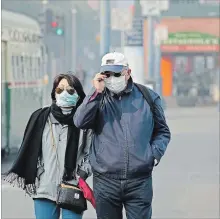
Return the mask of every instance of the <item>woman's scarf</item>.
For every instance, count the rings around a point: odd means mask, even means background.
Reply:
[[[77,108],[73,109],[70,114],[64,115],[59,107],[54,103],[50,107],[46,107],[38,110],[33,113],[30,118],[26,127],[21,147],[20,147],[17,158],[14,163],[12,167],[3,177],[3,179],[12,184],[16,185],[26,191],[29,195],[36,194],[37,174],[37,166],[42,154],[42,139],[44,128],[48,118],[49,114],[52,113],[55,118],[60,124],[64,124],[68,125],[67,145],[65,155],[65,163],[64,168],[69,172],[74,172],[76,167],[76,163],[78,148],[80,129],[76,128],[73,122],[73,117]]]

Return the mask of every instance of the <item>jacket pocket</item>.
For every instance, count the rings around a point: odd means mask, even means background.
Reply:
[[[153,168],[154,167],[154,163],[155,157],[154,159],[153,151],[152,147],[150,143],[148,143],[148,148],[149,152],[148,161],[147,162],[150,168]]]
[[[123,148],[121,145],[111,142],[107,141],[103,141],[101,145],[99,147],[97,151],[96,158],[97,163],[108,172],[116,172],[121,169],[124,165],[123,164],[124,159],[123,156]]]
[[[153,170],[154,164],[154,159],[155,159],[153,155],[152,145],[151,147],[150,143],[148,143],[144,157],[143,157],[145,161],[145,163],[143,163],[147,171],[150,172]]]
[[[145,148],[140,148],[140,144],[139,146],[137,145],[133,146],[131,151],[130,154],[130,159],[129,169],[131,172],[132,173],[136,172],[143,173],[149,173],[153,170],[154,162],[154,158],[152,148],[150,144],[148,143]]]

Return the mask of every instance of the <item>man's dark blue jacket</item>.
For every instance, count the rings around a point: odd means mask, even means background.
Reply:
[[[132,81],[131,78],[126,89],[121,95],[115,95],[106,89],[102,94],[98,94],[95,98],[91,100],[94,91],[84,99],[84,101],[77,110],[74,117],[74,122],[77,127],[83,129],[94,129],[94,134],[90,154],[90,160],[93,171],[98,174],[105,174],[106,176],[118,179],[127,179],[135,177],[151,175],[153,168],[155,159],[159,162],[165,151],[170,140],[171,135],[165,119],[164,113],[161,104],[161,99],[154,91],[150,90],[150,93],[155,105],[155,113],[154,120],[150,107],[140,91]]]

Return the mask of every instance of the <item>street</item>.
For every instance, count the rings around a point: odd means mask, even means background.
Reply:
[[[154,189],[153,212],[153,218],[158,219],[186,218],[194,219],[198,218],[215,219],[220,218],[219,215],[219,114],[216,107],[204,107],[202,108],[175,108],[166,110],[167,120],[171,130],[172,138],[165,155],[162,159],[159,165],[155,169],[153,173]],[[34,218],[33,204],[32,200],[29,196],[25,196],[24,192],[10,186],[3,182],[2,187],[2,219],[23,218]],[[84,219],[95,219],[96,215],[90,204],[88,204],[88,210],[85,212]],[[2,170],[3,172],[9,167],[10,162],[2,163]],[[92,177],[88,181],[92,186]]]

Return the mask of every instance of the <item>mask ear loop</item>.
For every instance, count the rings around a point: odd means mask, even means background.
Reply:
[[[77,103],[80,99],[80,96],[76,93],[72,94],[74,95],[74,94],[78,96],[77,101]]]
[[[80,97],[76,91],[75,92],[75,93],[71,95],[77,95],[78,96],[77,99],[77,103],[80,99]]]

